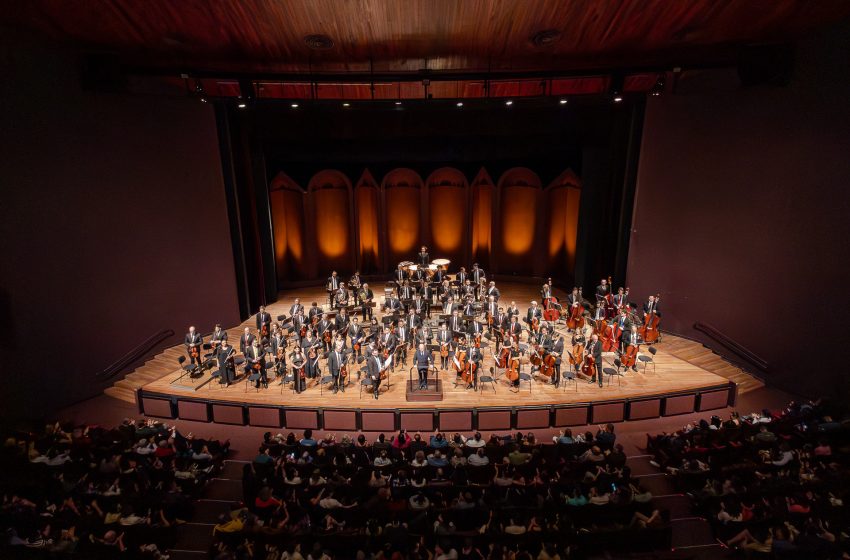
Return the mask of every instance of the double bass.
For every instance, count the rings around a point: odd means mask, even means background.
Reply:
[[[638,333],[646,344],[651,344],[656,343],[660,335],[659,330],[660,318],[654,310],[650,313],[645,315],[642,326],[639,328]],[[660,299],[660,294],[657,294],[655,300],[656,304]]]
[[[594,320],[593,333],[597,334],[602,345],[604,352],[609,352],[617,349],[617,339],[614,335],[614,328],[603,319],[599,319],[595,321]]]
[[[567,321],[567,326],[569,330],[575,330],[584,327],[585,323],[585,319],[583,314],[584,308],[579,302],[570,307],[569,315]]]
[[[595,374],[595,358],[590,354],[586,354],[585,358],[581,367],[581,373],[586,376],[592,378]]]
[[[551,378],[555,374],[555,369],[556,357],[548,353],[544,355],[540,369],[540,373],[547,378]]]
[[[557,297],[551,296],[545,300],[544,304],[543,319],[549,322],[556,322],[561,316],[561,308]]]

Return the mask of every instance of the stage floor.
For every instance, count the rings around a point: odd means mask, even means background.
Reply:
[[[209,373],[191,383],[184,377],[179,383],[175,383],[181,372],[176,369],[143,386],[142,393],[149,397],[207,400],[211,402],[248,405],[346,409],[395,409],[414,408],[457,409],[559,405],[640,398],[698,391],[729,384],[728,379],[674,355],[666,349],[682,343],[697,344],[667,334],[656,346],[655,364],[648,367],[639,366],[639,372],[628,371],[620,377],[606,378],[602,388],[583,379],[558,388],[541,380],[522,384],[519,392],[512,391],[504,377],[497,380],[494,387],[487,383],[481,391],[467,390],[462,385],[454,386],[455,375],[453,371],[440,371],[443,388],[443,400],[430,402],[411,402],[406,399],[406,383],[410,376],[411,360],[391,373],[389,387],[382,384],[380,397],[377,401],[365,390],[360,394],[355,367],[346,391],[335,394],[328,390],[321,391],[314,381],[309,381],[307,391],[297,394],[288,386],[280,387],[277,380],[271,381],[268,388],[256,389],[240,380],[226,388],[210,380]],[[266,307],[273,317],[286,313],[296,296],[308,307],[311,301],[325,302],[327,294],[320,287],[281,292],[277,302]],[[531,300],[539,297],[538,285],[498,281],[503,305],[515,300],[523,314]],[[237,341],[244,326],[253,326],[253,317],[241,325],[228,329],[231,341]],[[484,352],[483,371],[487,372],[494,363],[492,346]],[[604,367],[613,367],[614,353],[605,353]],[[382,284],[373,286],[376,296],[384,290]],[[529,364],[523,364],[522,371],[529,372]],[[558,329],[566,333],[564,325],[558,325]],[[563,300],[564,293],[555,293]],[[642,353],[646,351],[647,346],[641,346]],[[319,364],[324,371],[324,359]],[[176,347],[175,351],[182,351],[182,347]]]

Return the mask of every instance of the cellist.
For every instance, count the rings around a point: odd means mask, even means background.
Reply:
[[[554,331],[555,338],[549,354],[555,357],[555,372],[552,378],[552,384],[557,387],[560,383],[561,373],[561,365],[564,348],[563,334],[557,331]]]
[[[635,355],[639,349],[639,340],[638,333],[636,328],[633,328],[628,331],[628,334],[624,334],[621,340],[621,355],[626,354],[628,347],[632,346],[635,347]],[[636,363],[632,363],[631,369],[635,372],[638,371]]]
[[[614,304],[616,308],[618,313],[626,307],[629,290],[622,287],[618,288],[618,293],[614,297]]]
[[[448,369],[452,338],[452,334],[449,330],[446,322],[442,322],[438,334],[437,341],[440,346],[441,367],[442,371]]]
[[[542,319],[542,312],[538,305],[537,301],[531,301],[531,307],[527,311],[526,322],[530,330],[530,337],[532,332],[535,334],[539,331],[540,323]]]
[[[586,361],[590,356],[594,361],[593,368],[593,374],[589,381],[590,385],[598,379],[599,388],[603,386],[602,371],[602,345],[598,338],[598,335],[593,334],[590,341],[587,346],[586,351]]]

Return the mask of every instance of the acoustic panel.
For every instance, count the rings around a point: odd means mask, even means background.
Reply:
[[[660,417],[661,413],[661,399],[658,398],[653,399],[630,401],[629,406],[629,420],[637,420]]]
[[[143,397],[142,400],[143,409],[146,416],[150,416],[168,418],[173,418],[170,400],[146,397]]]
[[[593,404],[591,410],[592,423],[622,422],[624,420],[625,412],[625,402],[621,401],[608,403]]]
[[[550,410],[546,408],[544,409],[518,409],[516,417],[516,429],[520,430],[540,428],[548,428],[550,425]]]
[[[555,418],[554,427],[582,426],[589,423],[589,406],[577,406],[575,407],[571,407],[557,408],[555,411]]]
[[[434,414],[430,412],[406,412],[402,411],[400,414],[400,428],[407,431],[414,432],[418,431],[425,432],[430,432],[434,430],[435,423],[434,420]]]
[[[729,390],[721,390],[717,391],[705,392],[700,394],[699,405],[699,411],[704,411],[717,409],[726,407],[728,402]]]
[[[285,409],[285,427],[293,429],[318,429],[318,413],[316,410],[300,409]]]
[[[364,431],[391,432],[395,431],[395,411],[363,411],[361,414],[361,429]]]
[[[357,424],[356,411],[352,410],[329,410],[325,409],[323,412],[323,426],[324,430],[334,430],[357,431]]]
[[[443,432],[456,431],[470,431],[473,429],[472,420],[472,410],[466,410],[464,411],[441,411],[438,418],[439,428]]]
[[[282,427],[280,411],[278,408],[260,407],[249,407],[248,411],[249,425],[253,426],[278,428]]]
[[[227,405],[213,404],[212,407],[212,412],[213,422],[227,424],[242,425],[244,424],[243,413],[243,408],[240,406],[231,406]]]
[[[210,421],[208,406],[206,402],[197,402],[178,400],[178,417],[184,420],[188,420],[206,422]]]
[[[694,412],[696,400],[696,394],[689,394],[665,398],[664,415],[668,416],[691,413]]]
[[[511,410],[507,409],[505,410],[494,410],[480,411],[477,416],[477,429],[480,431],[486,431],[509,430],[512,428],[511,423]]]

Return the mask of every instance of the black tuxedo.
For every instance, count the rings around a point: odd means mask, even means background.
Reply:
[[[428,311],[428,302],[425,300],[420,298],[420,299],[414,301],[411,305],[412,308],[417,315],[426,314]]]
[[[260,331],[263,323],[268,324],[270,329],[271,320],[271,316],[267,311],[262,313],[257,313],[255,317],[257,330]]]
[[[449,329],[452,331],[462,332],[464,330],[463,323],[463,319],[459,316],[452,316],[449,320]]]
[[[455,279],[459,284],[463,285],[468,277],[468,274],[464,272],[460,272],[456,275]]]
[[[489,296],[494,296],[495,300],[495,301],[499,301],[500,297],[500,292],[498,288],[494,286],[492,287],[488,287],[487,292],[486,290],[485,296],[489,298]]]
[[[341,368],[345,361],[345,357],[343,351],[332,351],[328,353],[328,361],[327,363],[329,372],[334,378],[333,384],[335,389],[342,388],[341,380],[339,378]]]
[[[426,349],[424,352],[417,349],[414,355],[413,360],[414,364],[418,370],[418,374],[420,387],[424,386],[427,381],[427,372],[430,365],[433,361],[432,354]]]
[[[595,370],[591,380],[598,379],[598,383],[601,388],[602,384],[602,341],[592,341],[592,340],[587,343],[586,352],[594,358],[595,364]]]
[[[474,284],[478,284],[482,278],[486,277],[484,270],[480,268],[476,269],[473,269],[471,273],[471,277]]]
[[[419,260],[419,264],[422,266],[426,266],[431,263],[430,262],[430,257],[428,252],[422,252],[418,253]]]
[[[441,307],[441,313],[444,314],[449,315],[458,309],[458,304],[454,303],[454,302],[450,305],[449,306],[447,301]]]
[[[244,333],[240,338],[240,351],[242,354],[246,354],[246,350],[252,345],[256,337],[251,334],[245,335]]]
[[[304,310],[303,305],[299,304],[294,304],[290,306],[289,311],[291,317],[293,317],[298,314],[298,312]]]
[[[372,380],[375,398],[377,398],[379,393],[380,379],[380,373],[382,365],[383,365],[379,357],[371,356],[367,361],[367,372],[368,378]]]
[[[600,285],[596,287],[596,294],[597,298],[603,298],[609,294],[611,290],[611,289],[610,285],[605,284],[607,285],[604,286],[600,284]]]
[[[651,304],[650,306],[649,302],[644,303],[643,308],[643,312],[646,314],[651,313],[653,310],[660,319],[661,313],[659,307],[659,303],[656,301]]]
[[[468,332],[470,336],[480,335],[482,332],[481,324],[474,320],[470,322]]]
[[[254,371],[254,363],[260,363],[259,373],[259,377],[256,382],[256,386],[258,389],[261,383],[265,385],[268,383],[265,360],[265,350],[260,346],[255,347],[250,346],[245,354],[246,358],[245,365],[245,373],[251,375]]]
[[[539,320],[542,319],[542,312],[540,308],[530,307],[527,311],[526,322],[530,325],[535,317]]]
[[[335,291],[339,288],[340,284],[340,279],[338,276],[334,277],[335,276],[329,276],[326,282],[326,289]]]

